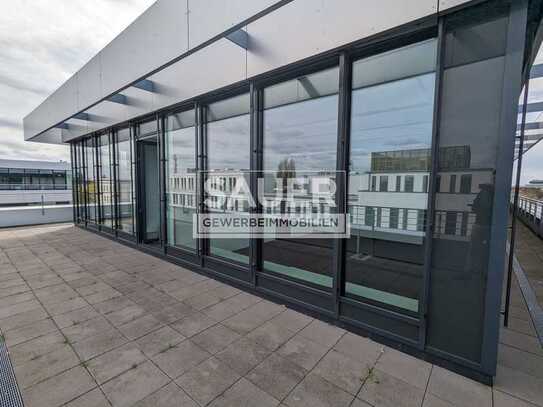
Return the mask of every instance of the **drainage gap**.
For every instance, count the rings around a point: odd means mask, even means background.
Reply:
[[[23,407],[24,405],[22,399],[16,380],[5,342],[3,336],[0,336],[0,407]]]

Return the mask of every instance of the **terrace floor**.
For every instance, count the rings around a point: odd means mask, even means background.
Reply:
[[[266,300],[69,225],[54,225],[0,230],[0,326],[26,407],[68,406],[73,407],[132,406],[142,407],[255,406],[319,407],[324,406],[422,406],[426,407],[543,406],[543,350],[536,337],[518,285],[515,280],[511,326],[502,331],[498,374],[493,388],[484,385]]]

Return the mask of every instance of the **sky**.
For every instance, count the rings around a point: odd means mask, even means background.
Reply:
[[[539,179],[539,180],[543,179],[543,140],[532,148],[523,156],[520,185],[525,185],[531,180]],[[543,102],[543,78],[537,78],[530,81],[528,96],[528,103]],[[543,121],[543,113],[528,113],[526,116],[526,122],[539,122]],[[543,64],[543,51],[541,48],[533,65]],[[527,131],[526,134],[536,134],[541,132],[541,130]],[[514,169],[513,173],[516,177],[516,172]],[[519,123],[521,119],[519,114]],[[523,102],[521,98],[520,103]],[[515,168],[517,163],[515,161]]]
[[[0,88],[0,158],[45,160],[56,161],[69,159],[69,149],[65,146],[23,142],[22,119],[79,69],[93,56],[150,6],[156,0],[0,0]],[[521,185],[533,179],[543,179],[543,141],[524,155]],[[543,101],[543,78],[531,81],[530,102]],[[543,114],[531,114],[527,121],[543,121]],[[535,63],[543,63],[542,52]]]
[[[22,124],[22,119],[87,62],[93,56],[150,6],[156,0],[0,0],[0,93],[0,158],[9,159],[29,159],[54,161],[69,160],[69,147],[37,143],[24,142]]]

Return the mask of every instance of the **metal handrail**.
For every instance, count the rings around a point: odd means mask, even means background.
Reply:
[[[38,191],[45,190],[70,190],[72,189],[70,184],[13,184],[0,184],[0,191],[18,191],[22,190],[26,191],[31,190],[33,191],[38,190]]]
[[[541,237],[543,237],[543,200],[539,200],[532,198],[524,196],[519,196],[518,201],[517,217],[536,234]],[[510,204],[513,205],[513,197]]]

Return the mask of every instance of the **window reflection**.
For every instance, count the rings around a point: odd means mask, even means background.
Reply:
[[[435,74],[435,41],[432,40],[358,61],[353,64],[353,78],[348,209],[351,221],[351,237],[347,243],[345,295],[382,305],[417,312],[423,276],[428,180],[430,170]]]
[[[110,134],[104,134],[99,137],[100,171],[100,194],[101,216],[101,223],[109,228],[113,228],[113,198],[112,183],[113,179],[111,169]]]
[[[207,161],[206,182],[212,189],[206,197],[207,211],[211,213],[220,213],[227,214],[231,213],[233,217],[238,218],[249,214],[249,199],[236,186],[243,181],[249,186],[250,166],[250,118],[249,114],[250,102],[248,93],[232,98],[211,104],[207,108],[206,134],[207,138]],[[213,238],[208,240],[210,245],[210,254],[245,264],[249,264],[249,239],[245,238],[233,239],[221,239]]]
[[[196,212],[197,204],[196,149],[195,120],[194,110],[175,114],[167,116],[165,137],[166,143],[166,154],[167,164],[166,169],[167,217],[168,245],[196,250],[197,241],[193,237],[193,216]]]
[[[327,213],[334,210],[313,195],[319,192],[312,192],[309,186],[313,177],[328,177],[335,180],[337,145],[338,89],[339,79],[339,72],[338,67],[294,79],[265,89],[264,94],[264,148],[263,169],[265,173],[265,198],[270,195],[270,199],[274,199],[277,192],[281,198],[286,195],[285,184],[290,180],[295,180],[294,189],[298,191],[292,203],[287,207],[287,198],[283,198],[278,206],[268,209],[268,213],[275,213],[279,216],[286,213]],[[329,239],[276,238],[263,240],[263,270],[280,274],[326,290],[332,287],[332,278],[333,240]]]
[[[500,274],[500,270],[491,269],[489,257],[491,242],[496,237],[492,235],[493,221],[500,223],[500,219],[492,219],[496,177],[496,170],[501,164],[497,162],[501,133],[499,126],[502,109],[502,86],[495,86],[504,79],[506,41],[496,42],[495,38],[504,38],[509,19],[507,14],[489,20],[489,16],[485,15],[485,21],[470,22],[469,26],[449,26],[445,42],[444,72],[442,78],[442,106],[440,114],[438,175],[440,188],[435,198],[435,214],[432,246],[428,333],[428,344],[434,348],[480,364],[486,314],[487,277],[492,273]],[[464,49],[465,44],[494,43],[496,47],[475,47]]]
[[[85,182],[84,188],[85,188],[87,207],[87,213],[88,221],[92,222],[96,222],[97,218],[97,192],[95,176],[96,172],[95,140],[93,136],[85,140],[85,157],[86,161]]]
[[[126,233],[134,234],[134,188],[134,165],[132,153],[132,146],[130,134],[130,130],[126,128],[118,130],[117,137],[117,152],[116,156],[118,165],[117,168],[117,192],[118,214],[118,229]]]
[[[83,143],[84,142],[80,141],[75,144],[75,171],[74,175],[75,181],[75,193],[77,201],[77,212],[78,222],[84,222],[86,219],[86,212],[84,190],[84,168],[83,147]]]

